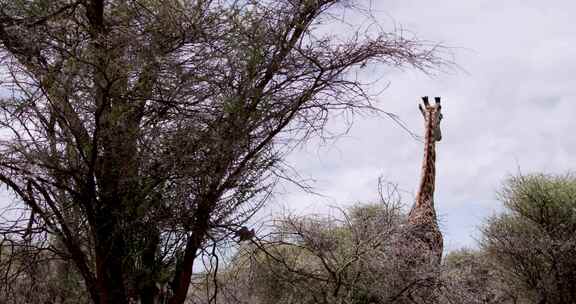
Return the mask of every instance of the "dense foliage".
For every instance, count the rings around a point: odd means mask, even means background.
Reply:
[[[500,193],[500,197],[506,208],[506,212],[489,219],[482,231],[481,248],[490,260],[490,264],[502,277],[502,286],[516,297],[520,302],[553,304],[568,303],[576,303],[576,176],[570,174],[566,175],[530,175],[511,178]]]

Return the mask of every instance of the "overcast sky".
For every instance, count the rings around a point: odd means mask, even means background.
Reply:
[[[573,20],[576,2],[556,0],[547,1],[525,0],[438,0],[434,1],[410,0],[373,1],[373,14],[382,26],[391,28],[395,26],[416,33],[419,38],[439,42],[452,48],[456,62],[464,71],[452,71],[431,76],[410,70],[388,72],[372,67],[373,73],[390,82],[390,86],[378,98],[378,107],[399,115],[411,130],[422,135],[423,123],[417,105],[422,95],[442,96],[444,117],[443,124],[443,140],[437,145],[437,182],[435,198],[447,250],[474,246],[478,227],[484,218],[502,209],[495,195],[502,181],[510,174],[539,172],[562,173],[575,168],[576,160],[576,118],[576,27]],[[305,177],[313,178],[315,189],[324,196],[309,195],[289,186],[281,187],[275,203],[301,213],[324,212],[329,205],[343,206],[376,199],[378,175],[406,190],[402,197],[407,204],[412,203],[420,176],[422,145],[389,119],[374,117],[356,117],[350,133],[332,144],[323,146],[313,143],[289,156],[290,163]]]

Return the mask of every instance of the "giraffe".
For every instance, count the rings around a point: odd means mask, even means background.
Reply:
[[[424,118],[425,123],[424,154],[421,177],[418,191],[415,202],[408,215],[407,223],[410,234],[428,250],[432,262],[437,265],[440,265],[443,249],[443,237],[438,226],[436,213],[434,205],[435,173],[435,150],[436,142],[440,141],[442,137],[440,127],[440,123],[442,119],[440,97],[435,97],[435,105],[430,105],[427,97],[422,97],[423,105],[419,103],[419,108]]]

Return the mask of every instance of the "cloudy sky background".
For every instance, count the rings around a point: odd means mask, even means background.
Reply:
[[[547,1],[525,0],[437,0],[432,2],[419,0],[372,1],[372,14],[385,29],[401,28],[416,34],[421,39],[438,42],[450,47],[461,70],[454,70],[430,76],[414,70],[392,71],[370,66],[370,74],[383,78],[382,87],[390,80],[390,85],[377,99],[379,108],[399,115],[411,131],[422,134],[424,124],[416,106],[422,95],[443,96],[443,140],[437,147],[437,185],[435,198],[447,250],[474,246],[478,227],[486,217],[502,209],[495,195],[503,180],[512,174],[537,172],[562,173],[575,168],[576,160],[576,119],[576,29],[571,14],[576,11],[576,2],[556,0]],[[346,206],[356,203],[376,200],[378,176],[397,184],[403,191],[403,199],[409,207],[415,195],[420,176],[422,145],[391,120],[381,117],[356,117],[350,133],[328,146],[313,142],[289,156],[289,161],[303,177],[314,179],[313,187],[323,196],[307,194],[289,185],[282,185],[269,212],[283,208],[299,213],[326,213],[329,206]],[[358,17],[347,16],[346,22],[362,22]],[[331,123],[331,128],[340,129],[341,121]]]

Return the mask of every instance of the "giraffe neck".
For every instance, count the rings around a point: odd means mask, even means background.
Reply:
[[[436,113],[428,112],[425,121],[425,129],[424,156],[422,168],[422,175],[415,203],[410,211],[408,215],[407,222],[412,236],[416,242],[426,245],[428,248],[426,256],[432,258],[430,261],[437,265],[441,263],[443,248],[443,237],[438,225],[434,204],[435,174],[435,152],[436,136],[434,126],[434,122],[431,116]]]
[[[433,134],[433,128],[431,120],[427,120],[424,149],[424,157],[422,167],[422,174],[418,191],[415,204],[414,209],[427,208],[434,210],[434,200],[435,178],[435,145],[436,143]]]

